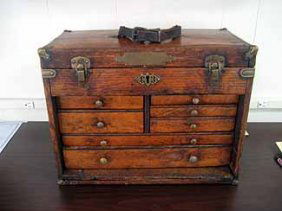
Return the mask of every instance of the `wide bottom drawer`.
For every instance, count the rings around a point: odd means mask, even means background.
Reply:
[[[66,169],[102,169],[135,168],[158,168],[197,167],[220,166],[227,165],[230,160],[231,147],[183,147],[181,148],[168,148],[146,149],[137,149],[115,150],[75,150],[67,149],[63,151],[64,155]]]

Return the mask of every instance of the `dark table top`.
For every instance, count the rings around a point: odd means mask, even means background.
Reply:
[[[0,155],[0,210],[90,210],[191,210],[195,211],[204,210],[238,210],[242,211],[261,210],[282,210],[282,170],[273,160],[274,154],[278,151],[274,141],[282,140],[282,123],[253,123],[248,125],[248,131],[250,135],[246,140],[242,158],[239,182],[239,186],[221,185],[159,185],[103,186],[57,186],[57,182],[55,164],[49,135],[48,124],[44,122],[33,122],[23,124],[6,148]]]

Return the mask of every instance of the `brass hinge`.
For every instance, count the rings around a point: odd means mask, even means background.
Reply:
[[[220,79],[221,74],[224,72],[225,61],[225,57],[217,55],[210,55],[205,58],[205,67],[207,68],[207,72],[209,77],[212,83],[213,82],[218,82]]]
[[[56,77],[56,70],[52,69],[42,69],[42,76],[44,79],[48,79]]]
[[[90,68],[90,59],[86,58],[86,57],[79,56],[71,59],[71,66],[74,70],[77,76],[78,82],[85,82],[91,71],[89,68]]]
[[[241,74],[239,75],[243,78],[247,78],[245,79],[249,78],[253,78],[255,74],[255,68],[243,68],[245,69],[241,69],[239,74]]]

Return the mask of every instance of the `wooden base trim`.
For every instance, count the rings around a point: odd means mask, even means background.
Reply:
[[[224,166],[222,167],[194,168],[181,168],[159,169],[134,169],[112,170],[66,170],[61,180],[57,181],[59,185],[96,184],[119,184],[123,185],[136,184],[234,184],[234,178],[228,166]]]

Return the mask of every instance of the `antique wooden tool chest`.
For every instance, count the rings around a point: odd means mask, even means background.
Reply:
[[[214,183],[237,184],[239,164],[245,132],[257,50],[256,46],[248,44],[225,29],[211,30],[204,29],[200,30],[182,30],[181,37],[159,43],[135,42],[127,38],[117,37],[118,31],[113,30],[75,31],[65,30],[60,36],[38,51],[40,57],[48,111],[51,136],[58,166],[59,184],[173,184]]]

